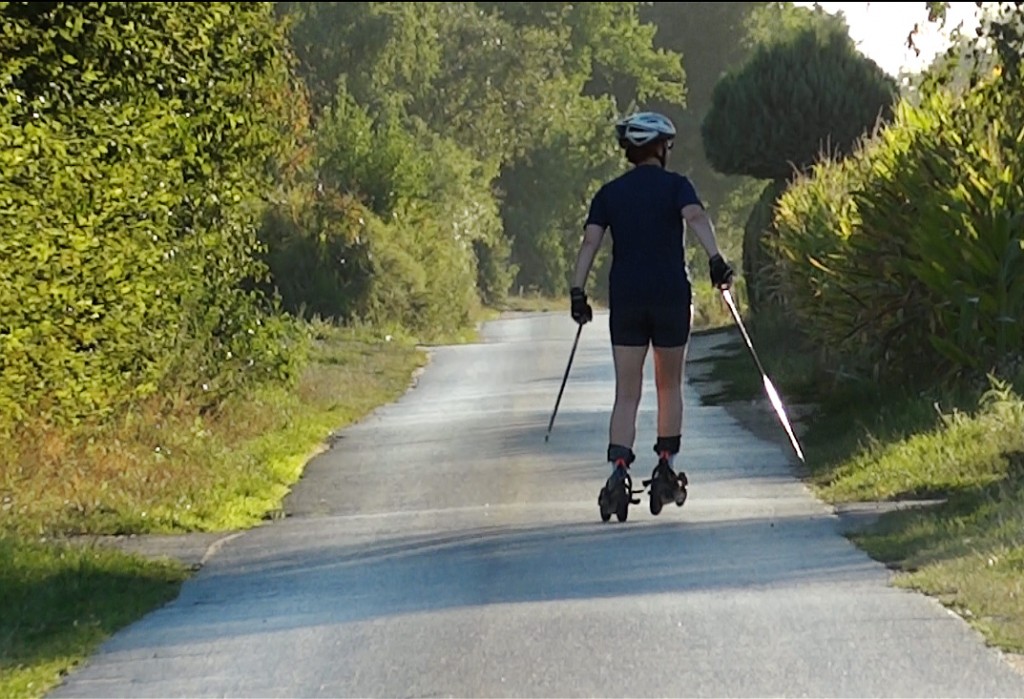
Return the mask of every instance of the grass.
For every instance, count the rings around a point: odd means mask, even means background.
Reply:
[[[200,416],[186,401],[171,399],[147,405],[113,423],[86,425],[68,433],[44,425],[28,426],[12,440],[0,443],[0,586],[3,591],[3,614],[0,618],[0,697],[38,697],[60,682],[62,674],[89,655],[106,636],[175,596],[188,571],[178,564],[145,559],[91,546],[68,548],[61,540],[75,534],[165,533],[243,529],[274,515],[306,463],[332,431],[361,418],[377,406],[395,400],[407,389],[412,372],[427,359],[413,338],[390,336],[365,328],[341,328],[314,323],[313,359],[295,386],[270,386],[224,403],[216,412]],[[476,336],[471,331],[437,341]]]
[[[406,390],[412,371],[426,360],[412,342],[375,336],[368,330],[340,329],[321,324],[316,331],[313,360],[295,387],[273,386],[227,401],[217,412],[200,417],[187,402],[166,401],[149,405],[112,423],[85,426],[71,433],[45,426],[26,426],[17,439],[0,444],[0,491],[7,512],[2,529],[24,536],[49,536],[230,530],[252,526],[277,508],[307,461],[332,430],[356,420],[376,406],[394,400]]]
[[[775,319],[747,325],[755,347],[787,406],[799,402],[817,406],[801,442],[807,458],[807,481],[822,500],[837,504],[864,501],[938,499],[938,506],[904,509],[883,515],[874,523],[850,536],[865,552],[896,570],[895,584],[932,595],[967,619],[993,644],[1012,652],[1024,652],[1024,399],[1020,390],[1024,380],[1000,382],[993,378],[987,391],[967,384],[913,393],[872,383],[854,384],[827,372],[819,353],[798,340],[798,332]],[[744,347],[724,358],[712,360],[711,379],[725,384],[724,390],[705,399],[711,403],[762,399],[763,387]]]
[[[938,508],[921,512],[905,511],[889,514],[869,530],[853,535],[853,540],[876,559],[888,563],[900,571],[895,584],[932,595],[965,618],[985,635],[991,643],[1007,651],[1024,653],[1024,453],[1018,453],[1005,460],[1012,472],[986,486],[965,487],[950,493],[947,503]]]
[[[792,352],[793,329],[785,323],[774,320],[762,323],[753,323],[749,320],[740,295],[737,305],[755,349],[773,382],[786,402],[808,402],[818,399],[818,389],[825,378],[816,366],[813,355],[806,352]],[[691,361],[711,363],[713,367],[712,379],[721,383],[721,389],[707,398],[716,402],[744,401],[762,397],[764,388],[760,377],[747,350],[742,344],[742,339],[728,310],[725,309],[726,318],[719,322],[709,322],[705,330],[720,331],[727,329],[735,336],[737,350],[731,354],[718,358]],[[710,305],[721,303],[724,308],[724,301],[714,297],[706,302]]]
[[[149,561],[107,550],[74,548],[0,538],[0,587],[3,591],[3,613],[0,617],[0,697],[39,697],[60,681],[64,674],[112,633],[154,608],[174,598],[187,573],[182,566],[171,562]]]
[[[997,647],[1024,654],[1024,400],[1008,388],[990,390],[972,413],[955,412],[944,417],[936,428],[885,443],[874,441],[835,469],[829,483],[821,488],[825,497],[839,501],[869,496],[878,499],[936,497],[947,499],[939,508],[891,513],[872,527],[852,538],[875,559],[886,562],[902,572],[895,578],[898,585],[931,594],[961,614]]]
[[[708,331],[734,326],[734,321],[726,303],[720,292],[713,288],[706,278],[696,277],[692,282],[694,315],[693,320],[693,330],[698,331]],[[736,278],[732,291],[733,298],[739,308],[743,308],[746,301],[746,294],[745,285],[742,278]]]
[[[553,297],[537,293],[525,292],[521,294],[509,294],[503,302],[497,306],[497,310],[513,312],[554,312],[563,311],[568,313],[569,305],[568,293],[564,297]]]

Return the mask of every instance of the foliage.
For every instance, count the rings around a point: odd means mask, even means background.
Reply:
[[[818,29],[830,33],[849,34],[849,26],[842,11],[828,12],[820,7],[797,6],[791,2],[766,2],[757,4],[744,16],[742,36],[740,45],[746,52],[753,52],[762,47],[791,42],[808,29]]]
[[[929,81],[934,86],[948,87],[949,81],[954,75],[950,68],[955,68],[962,58],[967,58],[972,65],[975,80],[994,66],[989,59],[994,56],[1002,70],[1012,77],[1019,73],[1024,54],[1024,2],[1017,1],[977,3],[980,22],[973,39],[963,35],[960,26],[952,29],[950,45],[945,54],[937,58],[928,74]],[[926,2],[929,22],[938,23],[944,26],[947,19],[948,2]],[[907,46],[916,50],[915,36],[921,27],[918,23],[908,38]],[[966,56],[961,55],[965,46],[969,49]]]
[[[266,232],[272,280],[288,310],[344,320],[396,323],[412,331],[451,332],[467,322],[480,294],[490,301],[504,292],[494,282],[509,284],[509,271],[490,267],[482,279],[476,257],[501,243],[501,226],[496,204],[487,185],[492,176],[456,142],[432,133],[420,121],[403,128],[394,117],[376,120],[342,88],[334,105],[325,109],[317,126],[313,161],[319,177],[314,192],[307,181],[268,216]]]
[[[290,377],[294,367],[289,330],[253,286],[265,272],[255,259],[261,200],[294,156],[294,132],[303,110],[269,4],[75,3],[17,3],[3,3],[0,36],[0,204],[9,222],[0,245],[0,409],[4,425],[37,413],[58,421],[73,421],[179,385],[216,401],[244,382]]]
[[[741,69],[726,74],[715,87],[712,106],[703,122],[701,132],[708,161],[721,173],[746,175],[762,179],[788,179],[811,164],[824,153],[841,156],[850,152],[859,137],[889,117],[897,93],[895,81],[870,60],[859,53],[844,28],[831,21],[810,19],[792,29],[780,32],[777,39],[759,46]]]
[[[1021,118],[1024,90],[1020,78],[996,74],[960,99],[947,92],[934,92],[919,106],[900,104],[895,122],[843,163],[823,162],[782,196],[775,251],[782,263],[784,293],[813,336],[857,370],[905,378],[936,379],[953,372],[990,370],[1009,352],[1018,352],[1024,343],[1024,218],[1024,122]]]
[[[578,126],[570,134],[564,130],[552,131],[532,147],[530,157],[504,169],[498,183],[505,194],[502,210],[505,231],[512,238],[514,258],[521,267],[517,281],[527,288],[545,294],[563,294],[577,253],[587,208],[594,193],[602,180],[617,175],[615,146],[607,137],[605,126],[612,118],[612,105],[586,102],[579,105],[581,114],[569,113],[566,120]],[[592,291],[599,296],[606,283],[600,264],[595,262]]]
[[[661,46],[655,38],[661,27],[643,13],[645,3],[619,2],[589,3],[568,3],[538,2],[524,3],[484,2],[477,5],[496,12],[513,26],[520,28],[546,29],[554,32],[558,40],[556,45],[567,75],[584,80],[586,95],[594,97],[614,96],[621,109],[626,110],[653,99],[663,99],[679,105],[685,101],[684,72],[679,51]]]
[[[685,76],[678,50],[655,42],[659,30],[636,3],[295,3],[121,4],[101,3],[1,3],[0,129],[0,204],[13,222],[0,246],[0,375],[4,425],[32,416],[71,421],[113,413],[154,395],[190,392],[211,407],[244,385],[294,377],[305,342],[286,314],[318,313],[353,322],[370,319],[444,333],[466,320],[478,302],[497,303],[514,283],[560,294],[577,248],[579,225],[594,189],[624,166],[610,133],[613,119],[645,102],[684,106]],[[597,297],[607,255],[598,257]]]
[[[672,155],[673,166],[688,174],[699,189],[702,199],[718,220],[723,213],[720,209],[732,192],[742,185],[742,178],[721,175],[710,166],[705,155],[700,133],[700,124],[711,106],[714,86],[726,71],[739,67],[751,54],[753,48],[743,44],[744,28],[752,13],[766,3],[750,2],[688,2],[654,2],[641,4],[640,18],[658,27],[654,40],[655,47],[681,53],[686,71],[686,104],[666,99],[651,100],[647,106],[665,114],[675,123],[678,133]]]
[[[388,136],[376,138],[374,150],[353,152],[354,161],[323,162],[322,177],[329,169],[349,179],[341,191],[355,194],[348,185],[355,181],[376,213],[380,190],[395,196],[417,177],[413,164],[436,168],[442,151],[420,156],[410,152],[430,133],[460,160],[457,169],[471,169],[479,185],[462,191],[463,200],[474,212],[498,211],[502,230],[463,231],[475,258],[469,269],[480,297],[496,303],[513,282],[546,290],[562,289],[579,240],[565,231],[576,231],[596,181],[622,165],[609,129],[616,116],[640,100],[660,98],[682,101],[685,77],[678,54],[653,48],[654,27],[640,21],[636,3],[458,3],[281,3],[281,12],[290,19],[301,73],[309,78],[319,120],[327,118],[340,90],[350,96],[348,107],[359,109]],[[363,182],[372,167],[367,155],[379,165],[401,163],[399,167],[374,170],[384,178]],[[623,97],[612,101],[604,92],[613,89]],[[409,130],[417,134],[413,142],[402,135]],[[439,219],[430,222],[445,229],[449,224]],[[407,204],[420,201],[410,194]]]

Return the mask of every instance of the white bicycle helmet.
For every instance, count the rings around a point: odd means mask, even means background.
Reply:
[[[673,139],[676,135],[675,125],[666,116],[653,112],[640,112],[627,117],[616,124],[616,130],[620,146],[624,147],[631,145],[639,147],[655,141]]]

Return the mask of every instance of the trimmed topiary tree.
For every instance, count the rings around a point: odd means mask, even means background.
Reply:
[[[899,92],[895,80],[871,60],[859,53],[846,31],[823,23],[793,32],[791,37],[759,48],[743,68],[722,78],[715,87],[712,105],[702,123],[701,132],[707,158],[715,169],[726,175],[744,175],[762,179],[789,179],[795,170],[803,170],[816,161],[823,150],[834,156],[846,156],[860,138],[880,121],[889,121]]]
[[[766,301],[765,281],[772,263],[763,250],[763,241],[773,228],[773,212],[776,201],[796,174],[805,171],[826,154],[834,160],[849,155],[863,136],[871,132],[877,125],[889,122],[899,95],[896,81],[855,48],[843,19],[818,11],[791,9],[784,27],[773,38],[765,38],[741,69],[727,74],[715,86],[711,107],[702,122],[701,133],[706,156],[713,168],[725,175],[741,175],[769,181],[745,226],[743,264],[750,306],[756,313]]]

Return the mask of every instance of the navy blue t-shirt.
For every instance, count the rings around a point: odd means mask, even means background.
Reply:
[[[643,165],[632,169],[601,187],[592,200],[586,222],[609,228],[613,243],[610,276],[610,304],[615,305],[650,304],[663,305],[690,305],[691,289],[684,258],[683,222],[681,208],[691,204],[703,205],[688,177],[652,165]]]

